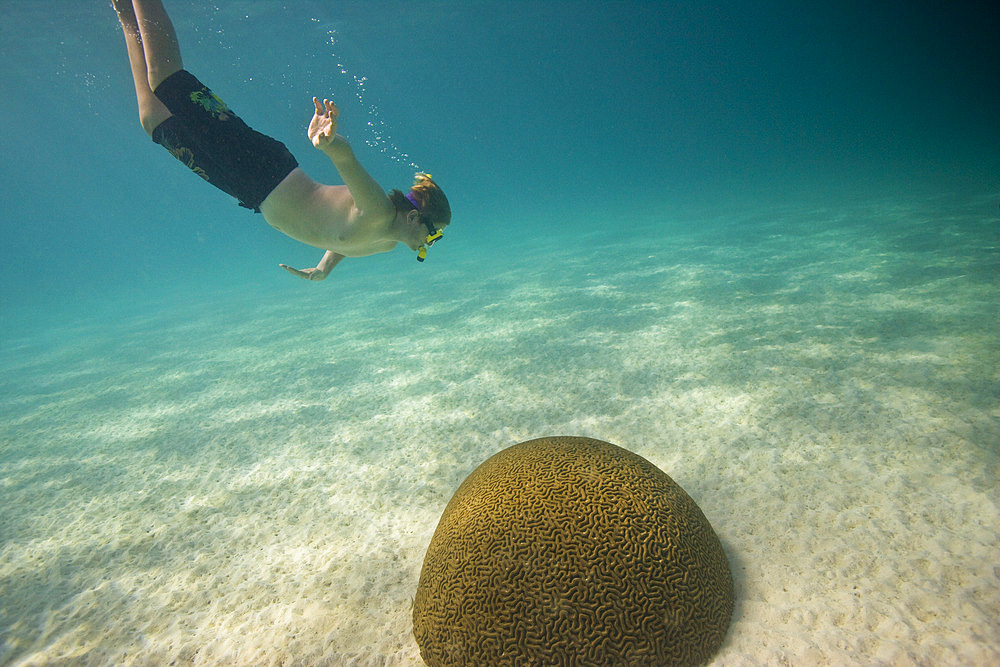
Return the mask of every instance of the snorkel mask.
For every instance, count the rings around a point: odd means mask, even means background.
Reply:
[[[420,215],[420,221],[427,227],[428,234],[423,244],[420,245],[417,250],[417,260],[422,263],[425,259],[427,254],[427,249],[437,241],[443,237],[443,232],[436,229],[429,219]],[[411,191],[404,196],[419,213],[421,212],[421,207],[418,201]]]

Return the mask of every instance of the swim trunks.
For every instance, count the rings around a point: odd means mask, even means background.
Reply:
[[[209,89],[186,70],[179,70],[160,83],[154,93],[173,115],[155,128],[152,134],[153,141],[161,145],[193,171],[211,184],[239,200],[240,205],[259,213],[261,203],[298,164],[284,144],[252,129]]]

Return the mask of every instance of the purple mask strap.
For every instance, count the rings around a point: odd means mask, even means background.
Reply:
[[[411,203],[418,212],[421,210],[421,206],[411,192],[410,192],[405,195],[407,200]]]

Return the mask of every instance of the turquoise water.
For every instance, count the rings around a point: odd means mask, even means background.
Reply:
[[[522,440],[553,434],[593,436],[627,447],[665,470],[697,501],[722,539],[737,583],[737,609],[717,664],[988,663],[1000,658],[998,451],[1000,447],[998,201],[997,67],[988,57],[992,21],[985,6],[961,3],[944,16],[913,2],[865,9],[645,3],[426,3],[168,3],[189,67],[256,128],[283,140],[317,180],[337,181],[303,136],[314,94],[341,102],[343,129],[366,166],[386,188],[408,185],[413,163],[434,174],[451,198],[455,223],[422,265],[406,250],[342,263],[323,284],[295,280],[276,264],[314,265],[322,251],[296,244],[187,172],[139,130],[120,30],[105,4],[14,2],[1,5],[4,224],[0,236],[0,664],[419,664],[409,612],[424,551],[444,506],[463,478],[491,453]]]

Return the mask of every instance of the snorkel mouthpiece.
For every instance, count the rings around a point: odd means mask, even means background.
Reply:
[[[422,263],[425,260],[427,252],[427,248],[433,245],[435,242],[443,237],[443,233],[439,230],[434,230],[434,232],[429,234],[426,238],[424,244],[419,245],[417,252],[417,260]]]

